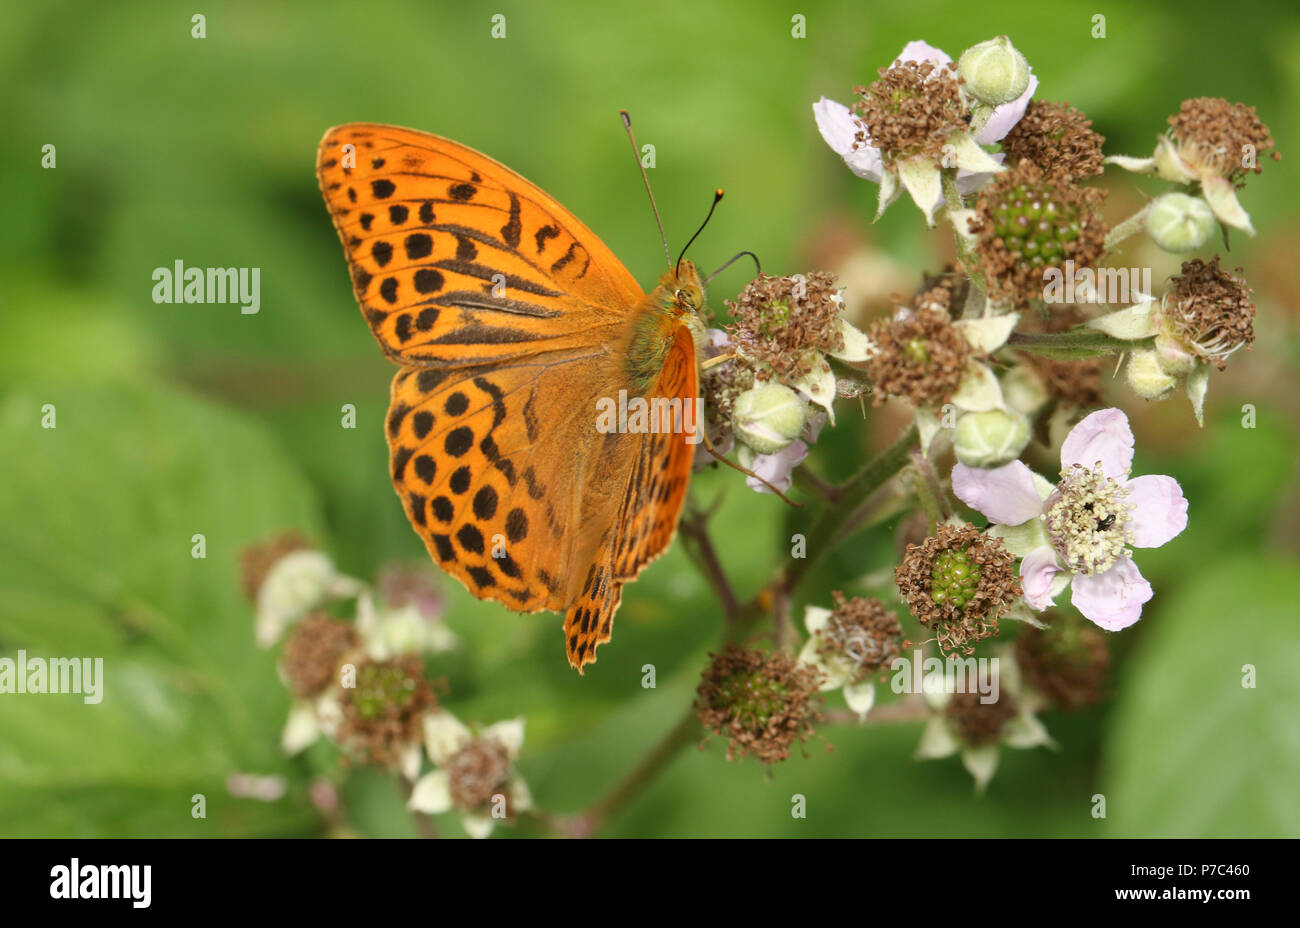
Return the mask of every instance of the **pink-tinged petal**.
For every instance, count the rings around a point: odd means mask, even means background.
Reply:
[[[1038,78],[1031,73],[1030,80],[1024,93],[1015,100],[995,108],[987,123],[976,133],[976,141],[981,144],[992,144],[1001,140],[1023,117],[1029,103],[1038,86]]]
[[[882,177],[882,165],[880,152],[870,145],[857,141],[857,134],[865,128],[859,120],[853,116],[848,107],[835,101],[823,97],[813,104],[814,117],[822,137],[831,148],[844,159],[845,163],[855,175],[879,183]]]
[[[938,65],[943,65],[952,62],[952,58],[942,50],[934,47],[922,40],[914,40],[906,45],[895,60],[902,61],[913,61],[920,63],[931,61]]]
[[[1035,486],[1033,474],[1023,462],[1018,460],[996,468],[974,468],[958,463],[952,471],[952,485],[954,494],[969,506],[985,515],[994,523],[1006,525],[1018,525],[1038,516],[1042,512],[1043,502]]]
[[[1053,585],[1060,570],[1055,553],[1051,547],[1045,546],[1031,552],[1022,559],[1020,570],[1022,588],[1026,602],[1035,609],[1041,611],[1053,605]]]
[[[1122,483],[1127,479],[1133,460],[1134,437],[1124,412],[1116,407],[1092,412],[1073,428],[1063,443],[1061,451],[1062,472],[1068,471],[1074,464],[1091,469],[1100,461],[1104,474]]]
[[[1126,557],[1116,562],[1110,569],[1100,574],[1088,575],[1078,574],[1073,577],[1072,603],[1087,618],[1105,630],[1118,631],[1135,623],[1140,619],[1143,604],[1152,599],[1153,591],[1132,560]]]
[[[792,470],[808,457],[808,447],[803,441],[797,440],[777,453],[754,456],[750,470],[783,492],[788,491],[792,483]],[[748,487],[760,493],[769,493],[773,492],[753,477],[745,477]]]
[[[1161,475],[1145,475],[1131,479],[1128,483],[1129,501],[1136,506],[1132,514],[1131,528],[1134,545],[1144,548],[1158,547],[1173,539],[1185,529],[1188,521],[1188,504],[1177,481],[1172,477]]]

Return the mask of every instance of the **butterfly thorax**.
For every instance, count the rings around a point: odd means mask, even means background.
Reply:
[[[626,354],[626,369],[634,389],[643,395],[648,393],[657,381],[678,329],[685,324],[690,330],[698,350],[706,339],[704,325],[698,313],[704,304],[703,284],[692,262],[683,259],[677,267],[666,271],[653,291],[649,293],[633,313],[631,334]]]

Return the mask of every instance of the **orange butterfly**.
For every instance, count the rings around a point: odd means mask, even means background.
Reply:
[[[386,427],[393,483],[413,526],[435,561],[478,598],[494,600],[517,612],[562,611],[568,660],[580,672],[610,635],[622,588],[665,550],[673,537],[691,473],[695,445],[682,430],[622,432],[597,428],[597,403],[620,395],[697,402],[703,281],[689,260],[669,269],[648,297],[610,250],[562,205],[510,169],[458,143],[419,131],[359,122],[327,130],[317,153],[317,179],[348,259],[357,300],[384,353],[402,367],[393,381]]]

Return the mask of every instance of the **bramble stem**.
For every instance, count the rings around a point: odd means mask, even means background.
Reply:
[[[740,605],[727,577],[711,541],[707,526],[707,516],[695,511],[689,511],[682,519],[680,527],[684,543],[689,539],[688,547],[693,547],[695,555],[692,559],[701,571],[719,599],[726,619],[731,622],[739,610]]]
[[[930,521],[932,532],[937,525],[946,521],[950,514],[950,508],[933,463],[917,449],[910,452],[911,462],[914,472],[914,484],[920,504]]]
[[[1075,360],[1099,355],[1121,353],[1151,347],[1154,339],[1127,340],[1119,339],[1099,331],[1084,329],[1055,334],[1014,332],[1007,341],[1006,346],[1060,360]]]
[[[1104,243],[1104,250],[1108,252],[1121,242],[1135,234],[1143,228],[1146,216],[1153,203],[1149,202],[1131,216],[1112,228],[1105,238]]]

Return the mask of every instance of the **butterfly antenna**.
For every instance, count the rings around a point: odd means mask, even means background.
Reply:
[[[754,260],[757,274],[762,275],[761,263],[758,258],[753,252],[747,251],[741,251],[722,265],[705,279],[706,284],[710,282],[732,264],[741,258],[747,256]]]
[[[676,268],[680,268],[680,263],[686,252],[707,225],[712,216],[717,205],[723,197],[724,193],[723,189],[719,188],[715,192],[713,202],[705,219],[700,226],[688,241],[680,254],[675,266]]]
[[[646,171],[641,159],[640,150],[635,142],[629,114],[626,110],[620,110],[620,114],[626,130],[641,175],[657,222],[665,252],[666,261],[671,268],[672,264],[671,254],[659,211],[651,190]]]

